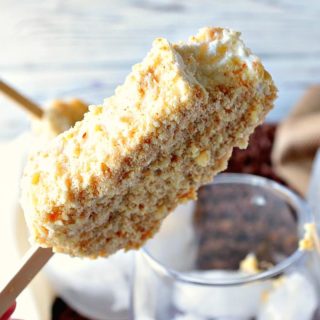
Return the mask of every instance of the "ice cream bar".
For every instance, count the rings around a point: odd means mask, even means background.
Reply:
[[[150,51],[142,62],[134,66],[123,84],[117,88],[113,96],[105,100],[103,104],[90,106],[83,120],[51,141],[47,145],[31,155],[25,169],[22,185],[22,205],[32,232],[32,239],[42,247],[52,247],[54,251],[67,253],[74,256],[96,257],[109,255],[120,249],[138,248],[157,231],[163,219],[180,203],[195,198],[197,189],[202,185],[211,181],[214,175],[226,168],[233,147],[246,147],[249,136],[272,107],[277,91],[269,73],[265,70],[260,61],[243,43],[238,32],[221,28],[205,28],[185,42],[172,43],[162,38],[156,38]]]

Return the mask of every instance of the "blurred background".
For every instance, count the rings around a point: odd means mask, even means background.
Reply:
[[[320,15],[320,4],[318,0],[301,1],[281,0],[263,0],[259,1],[247,0],[187,0],[134,0],[130,1],[92,0],[53,0],[49,1],[33,0],[0,0],[0,76],[14,86],[42,105],[48,100],[58,97],[79,97],[90,103],[100,103],[106,97],[112,94],[116,86],[122,82],[134,63],[139,62],[150,48],[152,40],[156,37],[165,37],[172,41],[184,39],[197,32],[198,28],[209,25],[228,27],[241,31],[246,44],[261,58],[273,77],[279,89],[279,95],[274,112],[270,113],[269,120],[278,120],[283,118],[306,87],[313,83],[320,82],[320,30],[318,26]],[[28,127],[28,120],[24,113],[1,99],[0,104],[0,139],[6,139],[17,135]]]
[[[313,160],[320,143],[320,0],[299,1],[295,0],[127,0],[112,1],[108,0],[0,0],[0,78],[46,109],[53,99],[78,98],[89,104],[98,104],[113,93],[116,87],[122,83],[134,64],[142,60],[151,47],[154,37],[164,37],[173,42],[186,39],[205,26],[221,26],[241,31],[244,42],[259,57],[272,76],[279,90],[274,110],[268,115],[267,123],[259,127],[251,138],[249,147],[246,151],[235,150],[229,163],[228,172],[256,174],[277,181],[302,195],[315,205],[314,215],[320,215],[320,154],[318,158],[317,174],[311,174]],[[62,255],[56,255],[47,267],[47,279],[35,279],[30,290],[19,297],[16,317],[36,320],[95,319],[128,319],[129,299],[131,276],[128,266],[133,264],[131,256],[127,255],[91,262],[78,261]],[[0,265],[0,280],[5,277],[5,271],[15,268],[21,256],[28,248],[27,233],[22,213],[18,205],[20,176],[29,147],[39,142],[30,133],[30,119],[25,112],[0,93],[0,244],[0,251],[7,261]],[[297,245],[296,220],[293,227],[284,220],[282,224],[271,221],[269,227],[276,232],[281,244],[289,246],[283,250],[290,254]],[[207,228],[213,244],[217,243],[215,236],[224,231],[226,225],[222,214],[221,224],[219,220]],[[316,309],[317,318],[306,317],[286,318],[302,320],[320,319],[320,309],[317,305],[320,297],[320,277],[317,298],[310,310]],[[247,224],[235,224],[234,219],[229,219],[228,225],[232,235]],[[217,251],[224,253],[231,238],[222,237],[225,241],[210,258],[219,257]],[[250,228],[255,229],[259,221],[250,222]],[[310,176],[314,183],[313,188],[309,188]],[[80,106],[78,101],[74,106],[75,110]],[[282,229],[285,224],[290,230]],[[240,239],[234,237],[234,244]],[[216,263],[213,258],[210,263]]]

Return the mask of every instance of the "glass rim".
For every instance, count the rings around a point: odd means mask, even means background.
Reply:
[[[304,250],[300,250],[299,247],[290,255],[280,262],[267,270],[252,274],[234,277],[222,277],[219,279],[205,279],[175,270],[165,265],[150,253],[145,244],[141,250],[144,257],[145,257],[155,270],[178,281],[195,285],[210,286],[229,286],[242,285],[258,281],[269,279],[278,275],[304,257],[308,253]],[[250,174],[234,173],[223,173],[216,176],[210,184],[239,183],[248,184],[254,186],[258,186],[277,192],[291,201],[298,213],[299,217],[303,219],[303,224],[311,222],[313,220],[311,212],[303,199],[291,190],[277,182],[263,177]]]

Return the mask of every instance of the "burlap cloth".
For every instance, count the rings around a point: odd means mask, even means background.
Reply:
[[[295,106],[293,110],[283,122],[279,124],[277,131],[272,152],[272,161],[275,172],[294,189],[305,196],[308,189],[309,180],[313,161],[317,150],[320,146],[320,85],[316,85],[309,88],[304,95]]]

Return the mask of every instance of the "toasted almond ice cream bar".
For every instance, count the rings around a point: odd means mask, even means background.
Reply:
[[[186,42],[171,43],[162,38],[155,39],[151,50],[143,61],[133,67],[124,84],[116,89],[115,95],[105,100],[102,105],[90,106],[83,120],[51,141],[46,147],[32,154],[25,169],[22,185],[22,205],[31,229],[33,240],[42,247],[52,247],[54,251],[67,253],[74,256],[96,257],[109,255],[120,249],[137,249],[158,230],[162,220],[180,203],[195,198],[197,189],[202,185],[211,181],[214,175],[226,168],[233,147],[246,147],[249,136],[272,107],[277,91],[272,79],[259,60],[240,40],[240,33],[221,28],[204,28]]]
[[[79,99],[74,98],[68,101],[57,100],[52,101],[49,105],[44,111],[44,116],[40,119],[35,119],[32,124],[32,129],[36,136],[41,138],[44,142],[67,130],[74,125],[77,121],[81,121],[88,110],[88,105]]]

